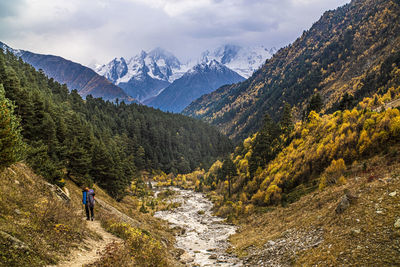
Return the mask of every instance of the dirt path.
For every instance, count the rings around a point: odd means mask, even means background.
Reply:
[[[80,267],[86,264],[93,263],[100,258],[100,252],[104,251],[104,250],[110,243],[115,242],[119,243],[123,241],[122,240],[107,232],[102,228],[99,221],[88,221],[87,224],[88,229],[92,230],[101,236],[102,240],[85,239],[84,243],[90,245],[86,248],[80,248],[72,251],[68,257],[69,259],[60,263],[54,266],[59,267]]]

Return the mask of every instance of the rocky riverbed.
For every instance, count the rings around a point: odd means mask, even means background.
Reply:
[[[235,226],[224,223],[223,219],[212,215],[211,209],[213,204],[202,194],[188,190],[184,190],[177,188],[170,188],[176,192],[175,197],[173,201],[182,204],[177,208],[172,210],[155,212],[155,217],[161,218],[168,221],[172,226],[181,229],[180,233],[176,238],[177,242],[176,246],[185,251],[181,256],[181,262],[189,266],[218,266],[222,267],[233,266],[243,266],[242,262],[235,256],[227,253],[226,250],[230,245],[228,240],[230,235],[234,234],[236,230]]]

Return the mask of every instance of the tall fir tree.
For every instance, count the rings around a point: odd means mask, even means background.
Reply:
[[[14,114],[14,106],[5,96],[5,92],[4,88],[2,84],[0,84],[0,170],[8,166],[15,162],[21,157],[22,151],[23,146],[22,137],[20,133],[19,121]]]

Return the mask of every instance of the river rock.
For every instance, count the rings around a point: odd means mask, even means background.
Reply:
[[[213,254],[209,256],[209,259],[217,259],[218,258],[216,254]]]
[[[186,264],[193,262],[194,260],[193,255],[192,257],[189,253],[185,252],[180,256],[180,259],[181,263]]]
[[[185,250],[184,250],[180,248],[176,248],[174,254],[175,254],[175,258],[178,259],[180,259],[181,255],[185,253]]]

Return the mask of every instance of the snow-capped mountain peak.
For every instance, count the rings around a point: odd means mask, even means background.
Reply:
[[[115,58],[107,64],[103,65],[96,69],[96,72],[101,75],[106,77],[109,80],[116,84],[118,80],[122,77],[127,73],[128,69],[126,61],[123,57],[119,57],[121,58]]]
[[[202,62],[198,63],[185,73],[185,75],[188,74],[199,72],[208,72],[213,71],[217,72],[227,68],[222,64],[216,60],[214,59],[209,60],[207,59]]]
[[[228,44],[219,47],[212,51],[208,50],[202,53],[201,57],[201,61],[207,62],[214,59],[220,62],[229,68],[240,74],[242,76],[247,78],[251,76],[253,72],[257,70],[262,64],[276,52],[276,49],[268,49],[262,46],[247,47],[243,47],[235,45]]]

